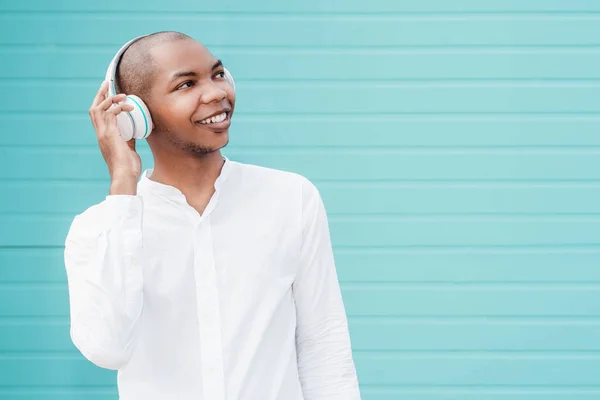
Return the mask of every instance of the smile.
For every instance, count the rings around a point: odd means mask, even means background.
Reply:
[[[223,113],[205,119],[197,122],[200,124],[206,124],[219,123],[224,121],[227,117],[227,112],[223,112]]]

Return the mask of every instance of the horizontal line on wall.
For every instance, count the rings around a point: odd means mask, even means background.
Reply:
[[[546,289],[552,290],[557,289],[585,288],[586,289],[600,289],[600,280],[572,281],[546,281],[542,280],[536,281],[529,280],[525,282],[521,281],[511,281],[498,279],[491,281],[485,281],[461,280],[458,276],[452,281],[445,281],[423,280],[416,281],[392,279],[383,281],[379,281],[349,280],[340,278],[339,282],[349,289],[361,288],[364,286],[373,286],[379,288],[389,287],[393,288],[405,286],[416,289],[432,289],[436,288],[443,289],[451,288],[498,289],[509,289],[534,288],[535,290]],[[44,284],[45,282],[35,281],[30,284]],[[23,284],[29,284],[29,282],[19,281],[14,283]],[[9,285],[11,282],[2,282],[0,285]],[[451,270],[454,268],[450,267],[447,269]],[[56,282],[49,282],[48,283],[53,284]]]
[[[419,282],[361,282],[351,282],[343,283],[343,290],[382,290],[386,289],[407,291],[408,290],[434,290],[438,289],[443,290],[451,289],[468,291],[491,290],[511,290],[515,289],[537,291],[545,291],[578,290],[587,291],[591,290],[600,292],[600,281],[559,283],[513,282],[495,282],[491,283],[473,282],[447,282],[441,283]],[[0,289],[8,289],[12,290],[12,284],[18,288],[38,287],[43,288],[47,286],[53,288],[55,287],[66,288],[65,284],[61,282],[48,282],[40,284],[29,284],[13,283],[0,284]]]
[[[392,51],[428,51],[439,50],[443,51],[462,50],[472,50],[493,51],[504,50],[531,51],[562,50],[570,51],[583,50],[600,50],[600,41],[596,44],[540,44],[536,45],[528,44],[517,45],[513,44],[488,44],[484,45],[476,44],[416,45],[407,45],[383,46],[375,44],[369,45],[321,45],[317,44],[309,46],[293,45],[244,45],[203,43],[213,51],[228,50],[259,51],[263,50],[278,51],[305,51],[309,52],[320,51],[341,51],[345,52],[358,50],[371,52]],[[31,43],[20,43],[0,42],[0,52],[4,48],[17,49],[25,51],[29,49],[38,50],[77,49],[85,50],[98,49],[116,51],[115,46],[121,46],[120,42],[98,44],[94,43],[53,43],[49,44]]]
[[[425,250],[430,251],[446,251],[450,250],[462,252],[467,251],[495,251],[512,252],[552,250],[563,249],[579,249],[583,250],[592,249],[596,250],[600,248],[600,243],[579,243],[581,244],[541,245],[416,245],[394,246],[335,246],[335,250],[345,250],[349,249],[355,251],[362,249],[366,249],[370,251],[387,251],[391,250],[398,251],[421,251]]]
[[[335,254],[340,255],[449,255],[571,255],[594,254],[600,253],[600,244],[583,246],[579,245],[518,246],[498,246],[494,247],[488,246],[424,246],[384,247],[334,246]],[[26,245],[22,246],[0,246],[0,253],[5,252],[24,252],[33,250],[42,251],[62,251],[65,246],[37,246]]]
[[[522,151],[527,151],[542,152],[546,151],[555,152],[571,152],[576,151],[595,152],[600,151],[600,145],[491,145],[487,146],[477,145],[446,145],[442,146],[434,145],[381,145],[375,146],[366,144],[361,146],[339,145],[293,145],[279,146],[270,144],[262,145],[238,145],[232,144],[230,148],[235,151],[239,150],[252,152],[269,150],[280,151],[333,151],[367,151],[371,150],[378,151],[413,151],[420,152],[424,151],[441,152],[465,151],[474,152],[505,151],[509,152]],[[0,145],[0,148],[22,147],[25,148],[55,148],[59,149],[73,147],[85,148],[89,146],[73,145],[37,145],[20,144],[16,145]],[[90,145],[91,149],[96,145]]]
[[[0,317],[0,326],[59,326],[68,327],[70,324],[70,316],[60,317],[42,317],[20,316],[12,317]]]
[[[424,220],[447,221],[473,221],[484,220],[485,222],[502,221],[512,221],[510,222],[529,220],[537,222],[554,221],[575,221],[586,222],[600,219],[600,213],[580,212],[571,212],[567,213],[553,212],[529,212],[525,213],[503,212],[475,212],[471,213],[459,212],[412,212],[408,213],[404,212],[389,212],[385,213],[367,212],[359,212],[348,213],[329,211],[327,213],[331,220],[340,221],[354,220],[363,221],[399,220],[404,221]],[[21,211],[17,212],[5,211],[0,211],[0,218],[23,218],[30,219],[47,217],[51,218],[72,217],[74,212],[33,212]]]
[[[450,55],[456,54],[485,55],[489,54],[502,55],[523,55],[576,54],[597,54],[600,50],[600,44],[573,45],[553,45],[549,44],[545,45],[466,45],[453,44],[441,45],[379,45],[375,44],[367,46],[361,45],[328,46],[272,45],[237,45],[227,44],[211,45],[211,50],[217,52],[224,51],[255,56],[264,54],[289,55],[323,55],[327,56],[338,55]],[[115,50],[112,44],[66,44],[14,43],[0,43],[0,52],[21,53],[35,55],[47,53],[56,55],[58,53],[88,55],[95,52],[99,54]]]
[[[56,386],[42,385],[29,385],[25,386],[13,385],[0,385],[0,395],[16,395],[20,396],[39,395],[54,395],[58,396],[63,395],[71,395],[75,394],[86,395],[110,395],[117,396],[116,380],[114,384],[100,385],[90,385],[86,384],[65,386],[63,385]]]
[[[25,245],[21,246],[5,245],[0,245],[0,251],[5,250],[18,250],[39,249],[63,249],[65,245]]]
[[[383,184],[388,183],[415,184],[424,184],[428,185],[432,184],[449,185],[461,184],[478,185],[494,185],[498,184],[517,185],[528,185],[535,184],[544,185],[553,184],[578,185],[582,184],[589,185],[598,185],[600,181],[592,179],[577,179],[561,180],[555,179],[535,180],[527,179],[517,180],[519,179],[509,180],[502,179],[494,180],[480,180],[474,179],[470,180],[466,179],[462,180],[450,179],[444,181],[437,179],[392,180],[378,179],[377,178],[360,180],[356,179],[341,180],[313,179],[312,181],[316,183],[341,183],[339,184],[354,183]]]
[[[476,255],[525,254],[525,255],[536,254],[595,254],[600,252],[600,244],[586,246],[576,245],[559,245],[537,246],[429,246],[397,247],[362,247],[334,246],[335,254],[359,254],[418,255],[431,255],[435,254],[450,255]]]
[[[268,10],[238,11],[234,10],[220,11],[200,11],[194,10],[170,11],[165,9],[152,11],[137,8],[130,9],[135,13],[128,13],[126,17],[133,21],[147,17],[176,17],[188,19],[196,17],[204,17],[208,19],[226,19],[230,20],[251,19],[271,19],[292,21],[297,20],[335,20],[370,21],[393,20],[400,19],[409,20],[415,17],[422,19],[442,19],[453,20],[467,18],[493,19],[511,17],[521,19],[530,19],[534,17],[556,20],[585,19],[596,19],[600,17],[600,11],[596,10],[550,11],[467,11],[386,11],[366,11],[351,12],[337,11],[333,12],[321,11],[274,11]],[[61,16],[117,17],[123,20],[127,8],[116,10],[99,9],[83,10],[61,10],[51,9],[17,10],[4,10],[0,7],[1,16],[13,17],[18,16],[47,16],[52,19]]]
[[[256,84],[265,84],[271,87],[292,84],[303,86],[307,84],[318,84],[320,88],[325,84],[333,86],[340,86],[337,84],[368,86],[380,86],[384,84],[398,86],[418,86],[418,84],[462,84],[472,86],[473,83],[499,85],[513,84],[524,87],[531,86],[557,85],[578,87],[582,84],[592,84],[596,86],[600,85],[600,73],[595,78],[549,77],[505,78],[482,78],[478,77],[474,78],[405,78],[383,79],[358,77],[354,78],[308,78],[296,77],[271,79],[261,78],[254,78],[236,79],[236,85],[241,86],[245,83]],[[35,85],[41,82],[50,83],[81,83],[85,84],[98,83],[97,77],[75,77],[53,76],[46,77],[10,76],[0,76],[0,84],[7,83],[13,83],[18,79],[19,85],[23,84],[22,80],[27,79],[27,84]]]
[[[503,394],[512,395],[529,394],[533,395],[538,394],[546,394],[550,395],[561,394],[575,395],[582,394],[600,394],[600,385],[548,385],[542,384],[538,385],[518,384],[509,385],[495,384],[484,385],[478,384],[462,384],[450,385],[430,383],[426,385],[396,384],[367,384],[360,382],[361,391],[365,389],[364,393],[407,394],[471,394],[475,393],[483,395],[488,394]]]
[[[554,395],[558,394],[571,395],[591,395],[600,394],[600,386],[584,385],[565,385],[559,386],[537,385],[445,385],[429,384],[425,385],[389,384],[369,384],[360,382],[362,395],[382,394],[387,395],[393,394],[400,395],[420,394],[433,395],[463,394],[468,395],[472,394],[489,395]],[[0,386],[0,395],[16,395],[20,396],[41,395],[54,395],[58,396],[71,395],[98,395],[117,396],[116,382],[114,385],[98,386],[87,385],[75,386],[49,386],[45,385],[9,386]]]
[[[424,358],[449,359],[490,359],[499,360],[504,359],[517,360],[521,359],[548,360],[598,360],[600,363],[600,350],[564,351],[520,351],[502,350],[498,351],[482,350],[475,351],[471,350],[458,350],[454,351],[440,350],[362,350],[354,349],[352,353],[363,355],[370,355],[379,358],[396,358],[400,356],[409,357],[412,359]],[[77,350],[70,351],[52,352],[51,351],[11,352],[4,351],[0,352],[0,361],[5,360],[17,360],[21,361],[26,360],[36,361],[43,360],[81,360],[82,357]]]
[[[433,316],[429,315],[425,316],[414,315],[410,316],[391,316],[371,315],[349,316],[350,323],[355,324],[359,323],[364,324],[376,323],[379,324],[404,324],[411,325],[415,324],[436,325],[470,325],[474,324],[485,325],[503,325],[533,326],[562,325],[591,326],[596,326],[600,325],[600,315],[596,316],[558,316],[520,315],[514,316],[500,315],[458,316],[447,315]],[[3,321],[0,317],[0,325]]]
[[[312,112],[308,113],[294,112],[270,113],[264,112],[249,112],[238,111],[237,118],[265,118],[269,117],[278,118],[300,117],[327,118],[335,117],[342,118],[346,117],[355,119],[363,117],[378,118],[376,117],[393,118],[484,118],[497,117],[510,118],[532,118],[536,117],[543,118],[571,117],[578,118],[587,117],[593,120],[600,118],[600,112],[587,111],[567,112],[523,112],[519,113],[511,112],[440,112],[436,111],[428,112],[400,112],[378,113],[365,112],[364,114],[352,112],[344,113],[340,112],[336,113],[318,113]],[[68,111],[26,110],[0,111],[0,118],[7,116],[18,116],[23,115],[29,117],[61,116],[89,118],[88,111]]]
[[[365,121],[374,120],[382,122],[408,121],[413,122],[493,122],[497,121],[508,122],[542,122],[560,121],[564,122],[573,120],[591,122],[600,122],[600,112],[558,112],[554,113],[526,112],[519,113],[509,112],[423,112],[417,113],[413,112],[381,113],[345,113],[341,112],[319,113],[307,113],[291,112],[283,113],[255,112],[251,113],[241,110],[236,112],[235,118],[236,122],[253,122],[276,121],[280,122],[315,121],[319,122],[326,121]],[[0,110],[0,119],[20,118],[24,115],[33,119],[46,119],[50,117],[66,120],[82,120],[89,122],[90,117],[87,111],[52,111],[42,110],[34,112],[21,110],[8,112]]]
[[[516,289],[533,287],[535,290],[542,289],[569,289],[573,288],[584,289],[600,289],[600,280],[596,281],[592,280],[580,281],[546,281],[542,280],[536,281],[531,280],[523,281],[514,281],[498,279],[492,281],[472,280],[461,280],[458,276],[454,280],[442,281],[429,280],[425,279],[416,281],[410,280],[389,279],[384,281],[379,281],[371,280],[367,281],[361,280],[352,280],[340,278],[339,283],[350,289],[361,288],[361,286],[373,286],[379,288],[393,287],[393,288],[406,286],[417,289],[426,289],[437,288],[441,289],[452,288],[475,288],[473,289],[485,288]],[[63,281],[49,280],[31,280],[17,279],[0,281],[0,290],[5,289],[11,289],[14,287],[25,289],[34,289],[47,287],[52,288],[60,287],[67,289],[66,274],[63,273]],[[27,270],[28,266],[22,266],[20,269]],[[447,269],[452,270],[452,266]]]
[[[451,146],[430,146],[426,145],[416,146],[389,145],[373,146],[368,145],[362,146],[297,146],[293,145],[283,146],[264,145],[248,146],[231,145],[230,150],[243,154],[299,153],[322,154],[363,154],[371,151],[377,153],[377,155],[394,154],[404,155],[409,154],[444,154],[448,155],[455,154],[508,154],[512,155],[525,154],[548,154],[557,155],[580,154],[600,154],[600,146],[595,145],[565,146],[558,145],[546,146],[522,146],[518,145],[512,146],[501,145],[495,146]],[[97,144],[83,145],[68,144],[64,145],[41,145],[25,144],[14,144],[0,145],[0,150],[24,150],[28,152],[37,152],[52,153],[54,149],[60,152],[64,150],[87,151],[99,149]],[[148,149],[141,151],[149,153]]]
[[[347,317],[351,319],[376,317],[383,320],[397,318],[401,320],[409,320],[406,318],[411,318],[410,321],[417,321],[418,318],[435,319],[442,321],[443,320],[448,320],[450,321],[455,319],[459,320],[464,317],[469,318],[481,317],[484,320],[491,320],[495,317],[507,318],[515,318],[515,315],[508,314],[493,315],[477,313],[473,314],[455,313],[449,312],[443,315],[429,314],[416,316],[414,313],[387,313],[385,314],[379,313],[375,316],[371,314],[361,313],[355,313],[349,310],[347,313]],[[522,315],[523,320],[534,320],[538,318],[555,319],[562,319],[571,317],[571,315],[559,314],[547,314],[543,315]],[[586,314],[584,317],[595,320],[600,321],[600,313],[596,314]]]
[[[442,222],[440,221],[451,222],[457,221],[466,222],[546,222],[550,221],[561,222],[600,222],[600,214],[530,214],[504,214],[496,213],[492,214],[476,213],[428,213],[394,214],[390,213],[382,214],[357,214],[341,213],[339,214],[327,213],[332,216],[328,219],[338,222],[342,221],[363,222]],[[26,217],[28,214],[21,214]]]
[[[379,179],[369,180],[337,180],[313,179],[312,182],[318,182],[320,186],[326,186],[330,188],[340,188],[347,189],[351,188],[372,189],[406,189],[410,188],[447,189],[526,189],[530,190],[543,189],[600,189],[600,180],[585,180],[581,181],[572,180],[520,181],[487,180],[483,181],[472,180],[460,181],[447,180],[443,181],[425,180],[383,180]],[[107,185],[111,179],[107,178],[94,179],[0,179],[0,182],[8,183],[14,188],[28,186],[41,185],[45,188],[55,186],[74,186],[91,184],[101,186]]]
[[[395,180],[377,179],[348,179],[344,180],[340,179],[310,179],[313,183],[342,186],[355,185],[366,185],[370,187],[392,186],[439,187],[451,187],[455,186],[466,187],[503,187],[507,188],[516,187],[524,188],[573,187],[583,187],[594,188],[600,185],[600,180],[584,179],[556,180],[558,179],[536,180],[525,179],[519,180],[479,180],[475,179],[471,180],[457,180],[453,179],[443,180],[436,180],[416,179],[412,180],[402,179]],[[7,182],[11,184],[36,184],[40,183],[61,184],[81,183],[110,184],[110,179],[108,175],[104,178],[92,179],[88,178],[76,179],[15,178],[6,178],[0,179],[0,182]]]
[[[399,212],[395,213],[391,212],[383,213],[368,212],[366,213],[361,212],[347,213],[330,211],[326,213],[333,221],[344,221],[353,220],[358,222],[409,221],[467,221],[476,222],[480,221],[489,222],[504,222],[508,221],[512,222],[531,221],[535,222],[558,221],[568,221],[589,222],[598,220],[600,223],[600,213],[581,212],[577,213],[544,212],[534,213],[530,212],[524,213],[502,212],[473,212],[471,213],[459,212],[454,213],[450,212],[415,212],[405,213]],[[6,212],[0,210],[0,218],[14,218],[37,219],[47,217],[53,219],[73,216],[73,212]]]
[[[501,112],[402,112],[376,113],[368,112],[362,113],[352,112],[322,113],[308,112],[304,113],[300,112],[284,112],[280,113],[266,112],[248,112],[238,111],[235,117],[254,118],[262,118],[271,117],[278,118],[301,117],[329,118],[334,117],[345,118],[345,117],[357,119],[363,117],[378,118],[376,117],[395,118],[413,118],[417,117],[422,118],[440,117],[447,118],[488,118],[492,117],[496,118],[500,117],[509,118],[521,118],[525,117],[529,118],[538,117],[542,118],[571,117],[577,118],[586,117],[595,120],[600,117],[600,112],[585,111],[569,112]],[[4,116],[24,115],[30,117],[61,116],[89,118],[88,111],[64,111],[28,110],[0,111],[0,119]]]
[[[480,218],[490,220],[514,221],[531,219],[537,221],[550,219],[554,220],[563,219],[568,220],[595,219],[600,217],[600,213],[580,212],[571,212],[567,213],[555,212],[473,212],[469,213],[463,212],[412,212],[408,213],[404,212],[370,213],[357,212],[351,213],[343,213],[330,211],[328,215],[335,216],[335,219],[351,219],[355,217],[361,220],[377,220],[390,218],[395,219],[411,220],[416,219],[426,219],[433,218],[437,220],[445,220],[449,219],[453,220],[457,218],[467,221]],[[0,215],[19,215],[16,213],[0,213]],[[40,213],[38,215],[53,215],[56,213]],[[65,215],[71,215],[71,213],[58,213]],[[21,213],[24,215],[29,215],[29,213]]]
[[[349,318],[351,324],[362,323],[393,324],[405,324],[446,325],[450,324],[455,325],[473,324],[488,325],[508,325],[531,326],[563,325],[594,326],[600,325],[600,316],[527,316],[449,316],[445,315],[441,316],[387,316],[371,315],[369,316],[353,316]],[[68,327],[70,320],[69,316],[60,317],[54,316],[49,317],[39,316],[0,316],[0,326],[59,326]]]
[[[487,385],[440,385],[431,383],[426,385],[390,384],[370,384],[360,382],[361,393],[370,395],[377,394],[395,394],[399,395],[422,394],[430,395],[467,394],[494,395],[498,394],[511,395],[536,395],[541,394],[554,395],[558,394],[571,395],[590,395],[600,394],[600,385],[527,385],[523,384],[507,385],[499,385],[495,384]],[[117,396],[116,383],[103,386],[93,385],[51,386],[47,385],[7,386],[0,385],[0,395],[16,395],[20,396],[41,395],[104,395]]]
[[[550,316],[546,315],[517,315],[513,316],[507,315],[483,315],[469,316],[447,315],[367,315],[352,315],[348,317],[351,324],[360,323],[395,324],[461,325],[465,324],[498,325],[517,325],[521,326],[558,325],[595,326],[600,325],[600,315],[583,316],[561,315]],[[67,327],[70,323],[70,318],[67,314],[63,316],[0,316],[0,326],[60,326]]]
[[[506,290],[519,289],[537,291],[584,290],[591,290],[600,292],[600,281],[572,282],[563,282],[559,283],[553,282],[500,282],[496,281],[492,282],[427,282],[375,281],[363,282],[365,281],[357,281],[349,282],[340,280],[344,290],[371,290],[388,289],[419,290],[452,289],[469,291],[474,290]],[[38,282],[30,282],[20,281],[6,282],[0,281],[0,291],[41,290],[58,290],[62,291],[67,289],[67,282],[66,281]]]
[[[600,79],[580,79],[576,80],[562,79],[549,80],[545,81],[541,79],[521,80],[511,80],[488,79],[466,80],[462,79],[450,80],[415,79],[397,80],[353,80],[349,79],[339,80],[316,79],[312,80],[244,80],[246,84],[264,89],[277,88],[292,88],[296,87],[325,89],[330,88],[367,88],[371,89],[414,88],[425,88],[429,86],[437,88],[478,87],[488,88],[492,87],[503,88],[578,88],[582,87],[595,89],[600,88]],[[84,87],[91,84],[97,84],[99,88],[101,80],[89,78],[75,79],[53,78],[29,79],[17,79],[8,77],[0,79],[0,85],[8,85],[20,87],[35,86],[40,85],[40,81],[48,87],[60,87],[60,85],[68,84],[73,87]],[[238,87],[242,87],[243,83],[236,81]]]
[[[552,223],[559,224],[563,223],[592,225],[593,224],[600,226],[600,216],[590,216],[579,215],[559,216],[532,215],[522,216],[495,216],[473,215],[465,215],[459,216],[450,214],[446,214],[442,216],[398,215],[391,214],[387,215],[356,214],[348,215],[349,214],[337,215],[332,213],[328,213],[330,223],[339,223],[344,222],[358,225],[368,223],[389,225],[396,223],[400,231],[403,223],[470,223],[484,226],[488,224],[501,223],[507,226],[514,223]],[[585,244],[600,245],[600,241],[596,242],[597,234],[595,235],[590,232],[590,239],[595,241]],[[47,215],[48,218],[53,219],[52,215]]]
[[[75,351],[63,351],[59,352],[0,352],[0,361],[5,360],[59,360],[57,359],[66,360],[82,360],[82,355]]]
[[[600,146],[488,146],[368,146],[343,147],[303,146],[291,146],[272,148],[265,148],[260,146],[246,147],[234,147],[232,144],[231,151],[241,154],[269,154],[273,153],[296,154],[308,153],[313,154],[321,154],[368,155],[371,151],[375,156],[392,155],[421,154],[510,154],[548,154],[552,155],[575,154],[600,154]],[[51,145],[33,146],[25,144],[21,145],[8,145],[0,146],[0,149],[17,150],[24,150],[28,152],[46,152],[50,153],[54,150],[85,151],[90,152],[99,151],[96,143],[88,145]],[[141,152],[151,152],[148,148]]]
[[[392,394],[471,394],[475,393],[484,394],[547,394],[551,395],[558,394],[600,394],[600,385],[538,385],[516,384],[510,385],[492,384],[488,385],[474,384],[461,384],[451,385],[430,383],[426,385],[396,384],[369,384],[360,382],[361,392],[372,394],[379,393]],[[115,383],[103,385],[29,385],[25,386],[19,385],[0,385],[0,395],[69,395],[73,394],[90,395],[117,395],[116,380]]]
[[[353,353],[358,354],[380,355],[386,357],[394,358],[399,355],[411,356],[411,358],[416,358],[415,356],[426,358],[442,358],[488,358],[503,359],[507,358],[512,360],[530,358],[539,359],[558,358],[565,359],[569,358],[582,359],[596,359],[600,358],[600,349],[573,350],[563,349],[558,350],[552,349],[520,350],[507,349],[507,350],[500,349],[456,350],[405,349],[353,349]],[[3,353],[9,355],[11,353]]]
[[[224,18],[235,17],[274,17],[292,19],[299,17],[315,17],[319,18],[344,17],[362,18],[403,16],[450,17],[462,16],[471,17],[488,17],[505,16],[528,17],[532,16],[551,17],[561,16],[570,17],[594,17],[600,15],[598,8],[588,9],[558,10],[539,11],[535,9],[512,11],[498,10],[480,11],[470,10],[414,11],[398,11],[390,10],[374,11],[370,8],[353,12],[347,11],[324,11],[320,10],[310,11],[300,11],[292,9],[291,11],[275,11],[271,9],[265,10],[242,11],[233,9],[220,11],[209,11],[192,8],[175,11],[171,9],[141,10],[137,7],[128,9],[126,2],[121,9],[111,10],[106,7],[96,9],[92,8],[85,10],[74,10],[37,7],[35,10],[12,8],[7,10],[0,6],[1,15],[13,16],[46,15],[70,15],[117,16],[121,17],[123,12],[134,11],[137,16],[153,16],[157,15],[164,16],[203,16]]]
[[[361,251],[378,252],[400,252],[404,253],[425,252],[446,252],[469,253],[491,252],[496,253],[522,253],[537,252],[541,253],[552,252],[587,252],[600,250],[600,243],[580,243],[582,244],[540,245],[498,245],[494,246],[486,245],[416,245],[394,246],[334,246],[334,250],[342,252],[347,251],[357,252]],[[11,245],[0,245],[0,251],[5,250],[51,249],[63,249],[65,245],[23,245],[19,246]]]
[[[283,146],[263,145],[245,146],[233,144],[223,152],[234,151],[244,154],[248,153],[255,154],[286,153],[298,153],[307,152],[321,154],[364,154],[368,152],[375,152],[379,155],[393,153],[443,153],[447,154],[454,153],[471,153],[475,154],[486,153],[509,153],[516,154],[520,153],[565,154],[573,153],[582,154],[594,154],[600,152],[600,145],[553,145],[549,146],[539,145],[492,145],[488,146],[450,145],[445,146],[427,145],[381,145],[375,146],[371,145],[351,146],[292,145]],[[94,143],[87,145],[72,144],[68,145],[62,144],[45,144],[41,145],[22,143],[24,144],[12,144],[0,145],[0,149],[50,152],[54,150],[93,151],[98,149],[98,145]],[[149,148],[142,150],[149,153]]]
[[[360,223],[383,222],[387,223],[398,222],[479,222],[487,223],[500,222],[578,222],[585,223],[600,222],[600,213],[340,213],[328,212],[329,220],[337,222],[353,222]],[[75,213],[69,212],[46,213],[26,212],[0,212],[0,218],[35,220],[45,219],[56,220],[72,217]]]

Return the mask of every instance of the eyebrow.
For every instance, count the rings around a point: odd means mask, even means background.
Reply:
[[[177,72],[171,77],[170,84],[179,78],[186,77],[196,77],[199,75],[198,74],[192,71],[181,71],[183,72]],[[221,60],[217,60],[217,62],[212,66],[211,70],[214,70],[221,66],[223,66],[223,64]]]
[[[223,66],[223,64],[221,60],[217,60],[217,62],[212,66],[212,70],[214,70],[221,66]]]
[[[194,72],[190,71],[183,71],[185,72],[180,72],[173,74],[172,79],[171,77],[170,84],[179,78],[184,77],[195,77],[198,75]]]

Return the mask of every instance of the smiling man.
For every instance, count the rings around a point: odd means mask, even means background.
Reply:
[[[116,75],[118,92],[139,96],[147,106],[154,124],[148,140],[155,166],[142,172],[141,160],[135,149],[135,140],[123,140],[116,119],[134,108],[124,103],[125,94],[108,95],[108,84],[103,82],[89,110],[99,145],[110,174],[111,184],[107,197],[75,217],[66,239],[65,262],[69,285],[72,341],[86,358],[100,367],[118,370],[118,384],[120,400],[360,400],[345,311],[332,254],[327,218],[320,194],[312,183],[298,174],[240,163],[224,158],[220,150],[228,144],[236,93],[221,63],[198,41],[178,32],[160,32],[134,41],[123,54]]]

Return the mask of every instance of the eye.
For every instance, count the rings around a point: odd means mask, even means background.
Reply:
[[[216,77],[224,79],[225,77],[225,72],[223,71],[218,72],[215,76],[216,76]]]
[[[176,90],[183,89],[181,88],[186,88],[186,84],[187,85],[190,85],[188,86],[187,87],[190,87],[195,83],[192,81],[186,81],[184,82],[176,88]]]

